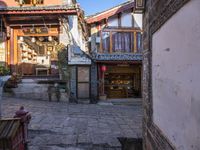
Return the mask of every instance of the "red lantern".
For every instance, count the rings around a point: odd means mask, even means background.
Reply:
[[[104,72],[107,70],[107,67],[104,65],[101,66],[101,71]]]

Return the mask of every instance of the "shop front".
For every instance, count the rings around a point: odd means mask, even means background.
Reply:
[[[112,98],[110,99],[117,98],[132,98],[141,97],[141,64],[132,64],[124,63],[126,64],[120,63],[116,63],[112,64],[108,63],[98,64],[99,76],[99,82],[100,80],[99,89],[100,93],[107,95],[107,98]]]
[[[11,68],[11,72],[15,72],[23,76],[39,76],[58,75],[58,67],[57,63],[58,59],[58,55],[59,37],[61,33],[60,28],[60,24],[59,19],[57,14],[39,15],[32,15],[34,14],[27,15],[23,14],[24,12],[20,15],[8,15],[3,17],[6,26],[7,23],[7,41],[6,45],[7,49],[6,54],[6,59],[7,65]]]
[[[31,27],[25,27],[19,28],[14,29],[14,49],[16,49],[16,51],[14,51],[14,60],[17,65],[13,68],[16,72],[24,76],[29,75],[56,75],[58,74],[57,57],[57,46],[59,42],[58,31],[58,27],[55,26],[51,27],[33,26]]]
[[[58,66],[58,51],[67,47],[68,43],[69,35],[68,24],[69,16],[76,16],[77,14],[76,6],[66,5],[61,4],[55,5],[55,2],[51,5],[47,5],[44,3],[46,5],[36,5],[28,4],[24,6],[19,7],[18,5],[12,7],[8,7],[0,10],[1,16],[1,26],[5,31],[6,37],[6,41],[5,45],[6,46],[2,45],[0,51],[6,47],[6,52],[5,59],[6,65],[10,68],[11,72],[15,72],[23,76],[40,76],[59,75]],[[1,51],[0,54],[3,61],[3,54]]]

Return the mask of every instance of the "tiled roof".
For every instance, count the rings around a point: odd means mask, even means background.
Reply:
[[[138,53],[138,54],[129,53],[125,53],[123,54],[93,54],[92,58],[97,61],[142,61],[143,57],[142,59],[142,54]]]
[[[134,0],[133,2],[132,0],[127,2],[126,2],[114,7],[102,12],[98,13],[97,13],[94,15],[93,15],[86,17],[86,22],[89,24],[101,21],[101,20],[106,19],[117,14],[127,10],[130,9],[134,8],[135,6]]]
[[[15,7],[8,7],[0,8],[0,11],[28,11],[43,10],[64,10],[75,9],[77,8],[76,5],[51,5],[47,6],[31,6]]]

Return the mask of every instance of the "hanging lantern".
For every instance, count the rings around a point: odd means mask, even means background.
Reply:
[[[49,40],[50,42],[54,40],[53,39],[52,36],[49,36],[48,38],[48,42]]]
[[[36,38],[34,37],[32,37],[31,40],[32,43],[35,43],[36,42]]]
[[[107,70],[107,67],[104,65],[101,66],[101,71],[104,72]]]

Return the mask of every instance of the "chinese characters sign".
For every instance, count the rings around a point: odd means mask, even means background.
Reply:
[[[47,34],[48,32],[48,28],[46,27],[34,27],[30,28],[23,28],[23,33],[26,34]]]

